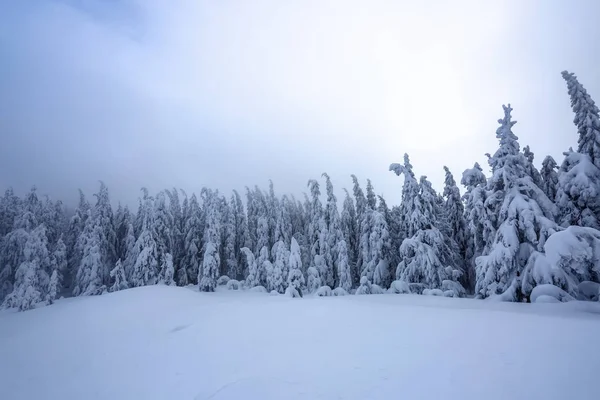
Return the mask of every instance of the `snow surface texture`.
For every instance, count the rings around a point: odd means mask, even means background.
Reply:
[[[398,295],[290,298],[246,291],[228,291],[224,286],[213,293],[202,293],[186,288],[158,285],[121,291],[100,296],[57,300],[54,305],[25,312],[6,310],[0,312],[0,399],[88,399],[200,400],[263,399],[478,399],[567,399],[590,400],[600,398],[597,375],[600,370],[600,303],[580,302],[548,304],[518,304],[432,296]]]

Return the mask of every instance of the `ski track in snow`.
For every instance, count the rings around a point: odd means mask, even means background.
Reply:
[[[245,292],[198,293],[195,289],[157,286],[127,290],[102,296],[64,299],[53,305],[21,313],[10,310],[0,312],[0,389],[3,399],[178,399],[201,400],[262,399],[487,399],[527,398],[536,399],[599,399],[600,393],[597,378],[600,367],[600,303],[517,304],[411,295],[376,295],[293,299],[282,296]]]

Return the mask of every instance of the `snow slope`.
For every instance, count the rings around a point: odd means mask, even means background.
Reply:
[[[84,297],[62,300],[51,306],[26,312],[2,311],[0,315],[0,399],[185,399],[189,400],[260,399],[510,399],[599,399],[598,373],[600,369],[600,303],[516,304],[410,295],[381,295],[307,298],[299,299],[244,292],[199,293],[184,287],[149,286],[96,297]]]

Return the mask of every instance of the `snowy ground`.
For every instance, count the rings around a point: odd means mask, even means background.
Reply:
[[[600,303],[536,304],[506,304],[481,301],[408,295],[380,295],[293,299],[256,293],[222,292],[204,295],[186,288],[151,286],[102,296],[62,300],[51,306],[22,313],[7,311],[0,312],[0,399],[183,399],[196,400],[215,399],[488,399],[600,399]]]

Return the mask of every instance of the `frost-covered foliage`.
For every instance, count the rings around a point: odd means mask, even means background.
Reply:
[[[571,150],[564,153],[565,158],[559,170],[556,201],[559,211],[559,222],[564,227],[575,225],[600,229],[600,170],[591,160],[587,154],[578,153]]]
[[[58,271],[55,269],[51,275],[45,300],[47,305],[53,304],[57,297],[59,293],[61,284]]]
[[[456,257],[462,264],[466,258],[467,248],[467,231],[465,217],[464,218],[465,210],[464,205],[462,201],[459,189],[450,170],[445,165],[445,184],[443,194],[445,200],[442,211],[443,226],[448,230],[445,233],[448,238],[456,243]],[[457,265],[458,268],[465,269],[465,265]]]
[[[159,275],[158,282],[165,285],[171,286],[175,285],[174,277],[175,271],[173,263],[173,256],[169,253],[165,253],[163,256],[162,263],[160,266],[160,270]]]
[[[348,191],[345,189],[345,196],[341,216],[341,226],[347,250],[347,261],[350,269],[351,277],[351,283],[358,279],[358,274],[355,274],[353,266],[356,264],[358,253],[358,244],[359,234],[357,222],[357,215],[354,203]]]
[[[264,286],[266,285],[267,277],[266,262],[268,261],[270,262],[269,250],[268,250],[267,246],[263,246],[260,250],[259,255],[257,258],[257,268],[260,284]]]
[[[599,110],[585,88],[579,83],[575,74],[563,70],[562,76],[567,83],[568,92],[571,98],[571,106],[575,115],[573,122],[576,126],[579,134],[578,143],[578,153],[586,154],[597,168],[600,168],[600,123]]]
[[[486,185],[487,180],[479,164],[475,163],[473,168],[465,170],[462,175],[461,183],[465,186],[467,190],[463,197],[465,205],[465,217],[468,233],[466,236],[466,246],[465,259],[470,290],[474,290],[476,278],[475,273],[475,264],[477,257],[481,256],[491,245],[495,230],[492,223],[492,219],[488,216],[485,204],[487,197]]]
[[[423,295],[430,296],[435,296],[444,297],[445,295],[445,294],[442,290],[438,289],[424,289],[422,293]]]
[[[249,289],[250,292],[261,293],[268,293],[267,289],[263,286],[259,285],[260,286],[256,286]]]
[[[199,290],[205,292],[211,292],[215,290],[218,273],[219,263],[220,261],[217,247],[212,242],[206,243],[204,254],[202,268],[202,274],[198,277],[199,283]]]
[[[323,173],[321,184],[312,178],[301,202],[288,195],[277,196],[272,181],[266,191],[256,186],[246,188],[246,205],[235,190],[230,197],[203,187],[199,197],[174,188],[151,194],[143,187],[136,213],[120,203],[113,212],[107,188],[102,182],[91,206],[81,190],[75,210],[69,210],[60,202],[38,194],[35,186],[21,198],[9,188],[0,199],[0,301],[8,306],[26,309],[60,295],[92,295],[134,287],[157,284],[196,285],[202,290],[212,291],[219,283],[231,288],[264,286],[279,293],[315,292],[323,285],[337,288],[332,293],[373,293],[389,286],[392,293],[439,289],[444,296],[461,297],[467,294],[511,301],[530,300],[536,286],[553,285],[578,298],[595,299],[593,285],[600,282],[597,253],[600,230],[600,157],[598,109],[573,74],[565,73],[579,137],[578,151],[569,150],[559,168],[551,156],[545,157],[538,172],[534,164],[534,154],[528,146],[521,149],[513,131],[509,105],[496,133],[500,143],[493,156],[488,155],[491,172],[489,180],[477,163],[462,174],[461,182],[466,188],[463,198],[449,169],[445,168],[444,192],[438,193],[424,176],[417,180],[407,154],[402,164],[392,164],[389,168],[404,178],[401,203],[389,207],[367,178],[364,193],[356,176],[352,174],[352,193],[346,192],[340,213],[331,177]],[[217,277],[225,275],[237,279],[231,284]],[[540,295],[549,302],[554,297]]]
[[[387,292],[389,293],[398,294],[409,294],[411,293],[410,288],[407,282],[399,280],[396,280],[391,283],[390,287]]]
[[[465,297],[466,293],[466,292],[462,285],[459,283],[455,281],[451,280],[444,280],[442,283],[441,289],[446,297],[461,297]],[[452,292],[452,295],[450,296],[446,293]]]
[[[15,276],[15,280],[12,292],[5,297],[3,306],[7,308],[17,308],[22,311],[34,308],[40,302],[48,298],[49,290],[57,290],[57,287],[52,288],[50,285],[50,277],[47,272],[50,261],[47,248],[46,230],[44,225],[40,225],[28,234],[23,249],[23,259],[16,271]],[[56,281],[51,284],[58,285],[58,275]]]
[[[342,288],[348,292],[352,287],[352,280],[351,269],[349,264],[348,255],[348,251],[345,240],[341,240],[337,246],[338,253],[337,254],[337,275],[338,287]]]
[[[233,279],[230,279],[226,284],[226,288],[229,290],[241,290],[243,285],[238,281]]]
[[[314,267],[309,267],[307,271],[307,289],[309,293],[315,293],[318,289],[318,288],[322,286],[322,282],[318,269]],[[321,256],[317,256],[315,257],[319,257]]]
[[[540,297],[543,296],[551,297],[561,302],[566,302],[575,300],[573,297],[559,287],[548,284],[542,284],[544,285],[539,285],[534,288],[531,294],[531,302],[534,303],[539,302]],[[541,302],[549,302],[545,300]]]
[[[492,247],[476,260],[476,270],[477,280],[475,289],[477,296],[484,297],[503,294],[502,299],[510,301],[520,301],[522,297],[520,277],[531,255],[537,251],[542,251],[547,238],[559,229],[554,221],[555,213],[554,205],[534,182],[527,172],[527,159],[519,150],[518,138],[512,133],[512,128],[516,122],[511,119],[512,107],[504,106],[504,118],[499,120],[500,126],[497,130],[496,135],[500,143],[499,149],[488,159],[493,172],[487,186],[488,196],[484,205],[494,218],[492,222],[496,229]]]
[[[364,295],[371,294],[371,284],[367,278],[366,276],[362,276],[360,281],[360,285],[357,289],[355,293],[357,295]]]
[[[566,230],[556,233],[549,238],[544,247],[547,260],[551,266],[565,273],[566,277],[566,282],[560,286],[565,290],[572,292],[572,287],[577,285],[579,282],[588,281],[600,282],[600,231],[590,228],[574,226],[570,226]]]
[[[423,176],[418,185],[412,173],[412,166],[408,161],[408,156],[405,156],[405,165],[393,164],[389,168],[398,175],[403,174],[405,178],[403,196],[414,196],[410,201],[411,205],[403,210],[410,213],[402,216],[409,236],[402,243],[400,247],[400,261],[396,270],[396,279],[412,283],[421,283],[430,288],[439,288],[445,279],[458,280],[462,274],[461,261],[456,243],[441,231],[438,227],[442,214],[436,193],[432,189],[430,182]],[[450,274],[446,268],[450,266]]]
[[[288,288],[291,287],[300,290],[305,284],[305,280],[304,276],[302,272],[302,263],[300,251],[300,248],[296,239],[292,237],[291,244],[291,249],[289,257],[289,270],[287,282],[288,284]]]
[[[350,293],[341,287],[336,287],[332,292],[333,296],[346,296]]]
[[[260,278],[259,273],[254,255],[249,248],[245,247],[241,249],[246,258],[247,267],[248,273],[245,281],[246,287],[251,288],[260,285]]]
[[[118,259],[115,265],[115,267],[111,270],[110,275],[113,281],[112,285],[109,289],[110,292],[114,292],[127,289],[129,288],[129,286],[126,278],[124,269],[122,264],[121,259]]]
[[[578,292],[578,299],[582,300],[593,301],[600,301],[600,283],[596,282],[588,281],[583,281],[577,286]]]
[[[231,279],[226,275],[221,275],[217,280],[217,286],[226,286]]]
[[[320,297],[324,297],[333,296],[333,292],[331,288],[328,286],[320,286],[315,293],[316,295]]]
[[[296,298],[303,297],[299,294],[301,293],[293,286],[288,286],[286,289],[285,294],[287,297]]]
[[[371,287],[371,294],[382,294],[386,293],[386,290],[380,286],[376,284],[372,284]]]
[[[219,273],[221,261],[220,253],[221,233],[220,231],[221,227],[220,200],[217,192],[204,191],[203,195],[205,199],[206,207],[206,224],[204,234],[204,254],[202,264],[202,270],[198,277],[199,287],[200,291],[209,292],[214,291]]]
[[[197,280],[200,267],[200,250],[202,247],[202,239],[204,230],[201,218],[201,213],[197,198],[193,193],[189,201],[184,200],[185,205],[187,202],[186,210],[187,220],[184,229],[184,253],[182,261],[182,267],[178,272],[177,281],[180,286],[184,286],[191,283],[197,283]]]
[[[557,173],[558,166],[556,162],[552,156],[546,156],[542,163],[542,167],[540,171],[542,182],[541,188],[550,200],[555,200],[557,195],[558,177],[558,171]]]

